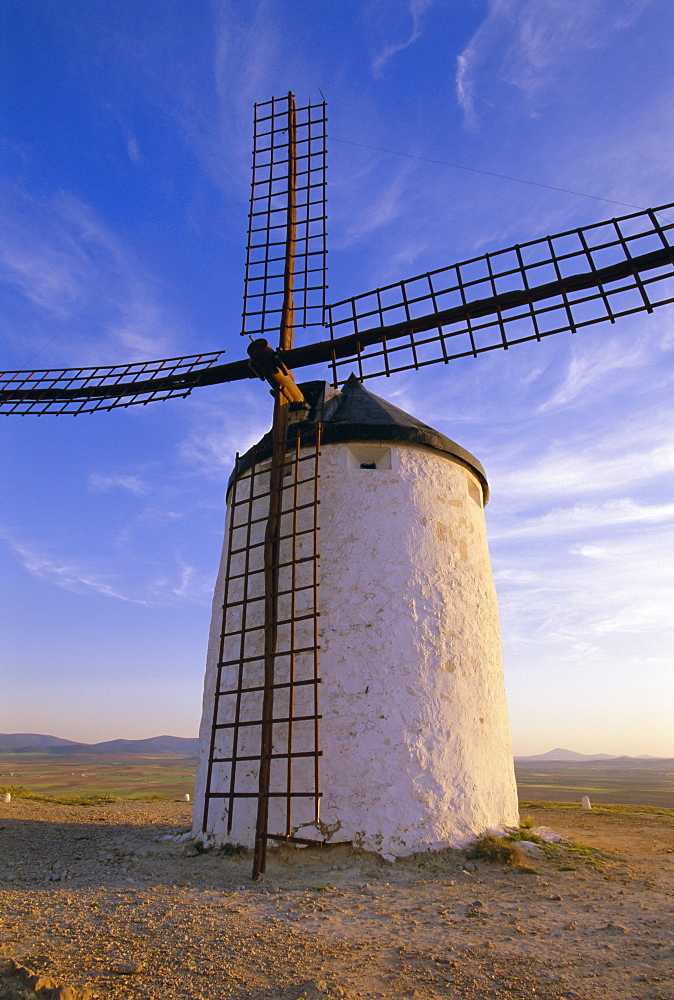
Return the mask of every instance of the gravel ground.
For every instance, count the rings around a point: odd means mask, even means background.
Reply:
[[[0,907],[0,997],[131,998],[210,1000],[286,1000],[332,998],[538,998],[542,1000],[674,1000],[674,816],[531,809],[534,824],[548,826],[585,849],[562,846],[529,856],[530,871],[477,861],[456,850],[420,855],[390,864],[376,856],[346,847],[299,850],[288,846],[271,851],[267,875],[258,883],[250,882],[250,854],[194,854],[179,838],[189,827],[189,804],[122,802],[92,808],[16,800],[0,806]],[[10,973],[9,958],[52,979],[40,984]]]

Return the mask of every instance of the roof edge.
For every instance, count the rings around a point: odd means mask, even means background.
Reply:
[[[349,443],[358,441],[410,444],[427,447],[451,460],[456,461],[475,474],[482,486],[485,506],[489,499],[489,483],[483,466],[472,454],[450,439],[429,427],[413,426],[396,426],[388,424],[327,423],[322,426],[321,440],[323,444]],[[271,430],[258,443],[241,456],[227,483],[228,494],[236,478],[252,466],[253,454],[258,462],[264,461],[272,456]],[[311,419],[289,425],[288,445],[294,444],[299,432],[303,441],[310,445],[315,441],[315,421]]]

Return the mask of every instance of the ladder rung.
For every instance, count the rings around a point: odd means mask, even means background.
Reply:
[[[293,687],[315,685],[323,682],[320,677],[303,680],[297,680],[280,683],[276,683],[270,686],[273,690],[289,689]],[[253,686],[255,687],[240,688],[217,692],[216,697],[234,696],[241,694],[257,693],[266,689],[266,685]]]
[[[298,722],[322,720],[322,715],[315,715],[310,715],[275,718],[270,720],[273,725],[288,724],[292,724]],[[263,726],[263,720],[254,720],[252,721],[241,721],[229,723],[216,724],[213,728],[217,730],[259,726]]]
[[[278,651],[274,654],[276,659],[285,656],[295,655],[312,652],[320,650],[320,645],[313,645],[308,647],[304,647],[292,650]],[[264,660],[264,653],[247,657],[239,658],[221,662],[218,666],[222,667],[238,665],[244,663]]]

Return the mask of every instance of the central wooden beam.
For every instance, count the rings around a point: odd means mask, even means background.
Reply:
[[[276,390],[272,430],[272,452],[270,472],[269,512],[265,532],[264,557],[265,582],[264,675],[258,803],[252,877],[257,880],[266,868],[271,758],[273,751],[273,723],[275,664],[277,640],[280,525],[283,503],[283,482],[287,448],[289,413],[289,401],[284,392]],[[292,349],[294,333],[294,302],[293,298],[296,228],[296,116],[294,96],[288,93],[288,197],[283,306],[279,336],[279,351]]]

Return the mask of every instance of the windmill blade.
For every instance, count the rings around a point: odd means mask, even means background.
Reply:
[[[334,386],[344,383],[356,360],[360,380],[479,354],[548,336],[643,311],[674,301],[674,269],[673,222],[660,223],[658,217],[674,208],[671,204],[507,248],[408,279],[334,304],[328,308],[332,356],[325,342],[281,354],[285,363],[294,367],[330,359]]]
[[[646,311],[674,301],[674,222],[661,223],[657,217],[674,209],[674,203],[519,245],[459,263],[336,303],[328,308],[331,338],[278,352],[279,359],[292,369],[325,362],[332,366],[334,385],[343,384],[356,363],[361,380],[511,347],[516,344]],[[246,360],[219,365],[220,352],[116,366],[0,373],[0,414],[75,414],[185,396],[197,387],[257,377]],[[267,324],[271,306],[264,314]]]
[[[202,354],[123,365],[49,370],[13,371],[0,373],[0,414],[37,415],[79,414],[187,396],[195,387],[256,377],[245,361],[217,365],[223,352],[210,352]]]
[[[301,327],[323,326],[324,322],[326,279],[326,184],[327,160],[325,103],[296,108],[292,94],[255,105],[253,166],[243,314],[242,335],[277,341],[289,288],[294,298],[294,322]]]

